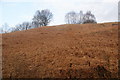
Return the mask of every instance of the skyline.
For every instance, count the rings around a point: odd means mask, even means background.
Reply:
[[[90,10],[95,16],[98,23],[109,22],[117,22],[118,20],[118,1],[120,0],[103,0],[99,1],[95,0],[88,1],[90,0],[81,1],[83,0],[24,0],[1,0],[0,3],[0,21],[0,26],[1,26],[5,23],[7,23],[10,27],[14,27],[15,25],[20,24],[23,22],[31,22],[34,15],[37,10],[48,9],[53,13],[53,19],[49,25],[56,25],[65,24],[64,18],[66,13],[70,11],[80,12],[78,11],[82,10],[85,14],[86,11]]]

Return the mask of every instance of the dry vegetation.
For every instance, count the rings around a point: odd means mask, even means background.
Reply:
[[[5,78],[104,78],[117,78],[118,66],[118,23],[105,23],[103,24],[76,24],[66,25],[52,26],[37,28],[29,30],[3,34],[2,36],[3,40],[2,46],[3,46],[3,76]],[[117,25],[112,25],[115,24]]]

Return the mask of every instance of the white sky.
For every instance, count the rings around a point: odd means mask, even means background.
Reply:
[[[66,13],[70,11],[74,11],[79,12],[81,9],[84,13],[89,10],[96,16],[97,22],[101,23],[104,22],[113,22],[118,21],[118,1],[120,0],[0,0],[0,26],[5,23],[6,23],[12,27],[13,27],[17,24],[21,23],[25,21],[32,21],[33,15],[35,14],[36,10],[49,9],[54,14],[52,22],[51,21],[50,25],[54,25],[65,24],[64,17]]]

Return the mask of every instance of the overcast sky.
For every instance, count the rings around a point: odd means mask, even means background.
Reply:
[[[49,9],[54,14],[52,22],[51,21],[50,25],[54,25],[65,24],[65,22],[64,17],[66,13],[70,11],[74,11],[79,12],[81,9],[84,13],[89,10],[95,15],[95,16],[98,23],[109,22],[114,22],[118,21],[118,1],[120,0],[0,0],[0,26],[5,23],[6,23],[12,27],[13,27],[17,24],[21,23],[25,21],[27,21],[31,22],[34,14],[35,14],[36,10]]]

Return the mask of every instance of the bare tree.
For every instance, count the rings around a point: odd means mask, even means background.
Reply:
[[[32,24],[33,22],[34,27],[45,26],[47,26],[50,22],[53,16],[53,14],[49,11],[51,10],[46,9],[44,10],[38,11],[40,10],[36,11],[36,12],[34,16],[33,20]]]
[[[76,12],[72,11],[70,12],[68,12],[65,16],[65,20],[67,24],[76,24],[77,23],[76,19],[77,21],[77,16]]]
[[[97,23],[96,20],[95,16],[90,12],[92,11],[87,11],[85,15],[84,13],[83,22],[83,24],[88,23]]]
[[[77,13],[73,11],[70,12],[65,15],[65,20],[67,24],[79,24],[92,23],[97,23],[96,20],[95,16],[90,12],[92,11],[89,11],[84,14],[83,13],[81,10],[79,13]]]
[[[10,28],[8,24],[6,23],[3,25],[2,26],[0,30],[1,33],[6,33],[10,32]]]
[[[27,30],[30,29],[31,26],[29,22],[23,22],[22,24],[23,30]]]
[[[80,11],[78,14],[77,24],[82,24],[83,22],[83,15],[84,17],[83,11]]]
[[[12,32],[24,30],[23,26],[21,25],[23,24],[20,24],[16,25],[13,29],[12,27]]]
[[[19,24],[12,28],[11,31],[12,32],[18,31],[27,30],[31,28],[31,23],[29,22],[24,22],[21,24]]]
[[[34,16],[32,23],[34,27],[37,27],[41,26],[41,21],[40,16],[40,12],[41,11],[37,10]]]

